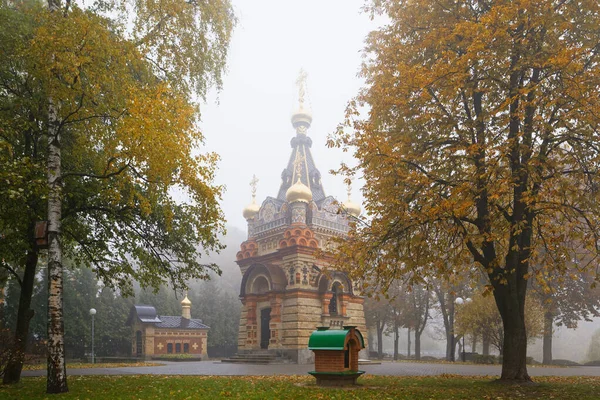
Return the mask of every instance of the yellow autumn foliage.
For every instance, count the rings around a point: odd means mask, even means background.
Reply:
[[[479,283],[482,272],[492,289],[504,327],[505,353],[502,378],[528,380],[525,363],[526,335],[524,312],[528,277],[536,265],[550,265],[558,275],[564,272],[564,260],[598,259],[600,155],[597,144],[600,137],[600,56],[597,48],[600,41],[600,4],[593,0],[570,2],[551,0],[372,0],[365,8],[371,13],[384,15],[386,23],[367,37],[362,75],[367,85],[348,106],[346,119],[328,143],[353,151],[358,163],[353,167],[343,165],[339,173],[363,176],[366,220],[357,224],[349,239],[339,247],[339,267],[346,268],[355,280],[368,276],[378,283],[377,288],[386,288],[394,279],[403,278],[416,283],[457,274]],[[596,260],[585,267],[597,271]]]

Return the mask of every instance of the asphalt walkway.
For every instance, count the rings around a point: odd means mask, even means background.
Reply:
[[[145,374],[168,375],[220,375],[224,376],[247,375],[303,375],[314,369],[314,365],[278,364],[264,365],[232,364],[215,361],[187,362],[159,362],[165,365],[149,367],[97,368],[77,369],[68,369],[68,374],[72,376],[83,375],[132,375]],[[448,374],[471,376],[489,376],[500,375],[500,366],[441,363],[390,362],[385,362],[377,365],[361,365],[360,369],[366,371],[367,374],[397,376],[428,376]],[[600,376],[600,367],[556,367],[528,366],[529,376]],[[23,371],[23,376],[46,376],[46,370]]]

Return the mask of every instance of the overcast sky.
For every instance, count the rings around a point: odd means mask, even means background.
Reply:
[[[251,200],[249,183],[255,173],[259,180],[257,198],[259,204],[268,196],[276,197],[280,184],[280,175],[287,163],[291,152],[290,141],[296,133],[289,120],[299,93],[295,82],[302,67],[307,73],[308,97],[312,108],[313,123],[308,133],[313,141],[312,153],[321,173],[326,195],[332,195],[342,201],[346,199],[346,189],[341,176],[333,177],[327,172],[339,166],[341,161],[351,162],[351,157],[337,149],[328,149],[325,145],[326,138],[343,119],[347,102],[357,93],[363,82],[357,76],[362,58],[361,53],[366,35],[376,27],[367,14],[360,12],[365,0],[232,0],[238,20],[231,44],[227,71],[222,92],[211,94],[202,109],[202,129],[205,135],[207,148],[221,155],[216,183],[226,185],[222,206],[228,223],[245,230],[246,224],[241,211]],[[362,201],[358,185],[353,186],[353,201]]]

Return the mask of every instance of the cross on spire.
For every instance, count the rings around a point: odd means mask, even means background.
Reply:
[[[352,187],[352,183],[349,179],[347,182],[347,191],[348,201],[350,201],[351,197]]]
[[[306,71],[303,70],[305,69],[301,69],[299,73],[299,75],[296,81],[298,88],[299,104],[299,108],[302,109],[304,104],[304,100],[306,92],[306,85],[307,75]]]
[[[254,199],[256,197],[257,185],[259,181],[256,176],[257,175],[253,175],[253,177],[251,181],[250,182],[252,197]]]

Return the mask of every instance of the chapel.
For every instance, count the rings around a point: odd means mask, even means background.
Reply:
[[[188,354],[204,360],[208,358],[207,351],[207,335],[210,328],[202,323],[202,319],[191,319],[191,302],[187,296],[181,301],[182,311],[182,316],[166,316],[158,315],[154,306],[148,305],[135,305],[131,308],[127,323],[132,329],[132,355],[138,357],[149,359],[155,356],[174,354]]]
[[[363,305],[364,301],[347,275],[340,271],[332,270],[329,250],[333,250],[332,238],[346,238],[352,220],[360,215],[361,207],[350,200],[350,189],[347,202],[339,204],[334,197],[326,195],[321,180],[321,176],[311,153],[312,139],[307,135],[312,122],[312,114],[305,102],[305,75],[298,78],[299,104],[291,119],[295,134],[291,140],[291,154],[288,164],[282,171],[280,189],[275,197],[268,196],[259,206],[256,201],[256,176],[252,181],[252,202],[242,211],[248,227],[248,237],[237,254],[237,262],[243,275],[240,292],[242,307],[239,327],[238,352],[271,351],[298,363],[309,363],[314,361],[313,351],[308,350],[309,337],[316,327],[326,326],[332,329],[342,329],[346,326],[355,326],[360,330],[366,331]]]

